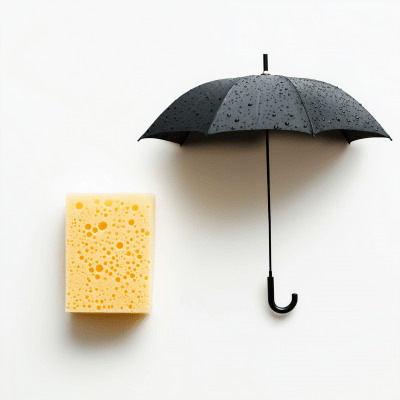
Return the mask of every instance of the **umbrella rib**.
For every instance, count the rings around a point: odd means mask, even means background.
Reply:
[[[247,77],[237,78],[235,81],[227,92],[219,106],[218,108],[217,106],[217,110],[209,126],[209,128],[206,134],[206,138],[208,136],[209,132],[212,127],[215,120],[220,110],[221,106],[225,99],[229,94],[235,85],[246,78],[248,77],[246,76]]]
[[[261,89],[259,88],[260,82],[258,82],[257,85],[257,116],[256,129],[257,129],[260,117],[261,100],[262,98]]]
[[[287,80],[291,84],[298,95],[300,99],[302,105],[308,118],[312,133],[313,136],[315,137],[314,127],[313,126],[310,118],[299,91],[298,91],[296,87],[293,83],[288,77],[284,76],[276,75]]]

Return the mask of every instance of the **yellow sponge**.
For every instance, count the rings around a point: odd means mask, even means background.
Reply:
[[[66,312],[79,313],[97,312],[104,313],[151,313],[152,295],[155,228],[155,196],[151,194],[67,194],[66,206]]]

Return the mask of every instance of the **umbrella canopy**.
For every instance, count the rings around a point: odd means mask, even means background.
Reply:
[[[235,130],[243,131],[277,129],[301,132],[315,136],[321,132],[340,129],[348,143],[358,139],[376,137],[390,137],[370,113],[357,101],[341,89],[328,83],[310,79],[287,77],[278,75],[262,74],[237,78],[217,80],[203,84],[185,93],[171,104],[154,122],[139,140],[146,138],[156,138],[178,143],[182,145],[190,132],[195,131],[208,135]]]
[[[270,193],[269,152],[269,129],[301,132],[315,136],[325,131],[340,130],[349,144],[356,139],[379,137],[391,139],[381,126],[363,106],[340,88],[327,83],[311,79],[287,77],[279,75],[264,74],[260,75],[252,75],[239,78],[223,79],[205,83],[185,93],[171,104],[139,139],[155,138],[183,144],[190,132],[202,132],[206,136],[223,132],[239,131],[266,130],[267,179],[268,185],[269,252],[268,302],[274,313],[285,314],[294,309],[298,300],[297,294],[292,294],[292,302],[287,307],[277,307],[274,298],[274,282],[272,274]],[[264,55],[264,72],[267,68],[267,55]]]

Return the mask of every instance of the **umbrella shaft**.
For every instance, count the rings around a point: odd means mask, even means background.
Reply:
[[[267,172],[267,176],[268,198],[268,210],[269,232],[269,270],[272,274],[272,262],[271,241],[271,220],[270,199],[270,173],[269,152],[269,130],[266,130],[266,152]]]

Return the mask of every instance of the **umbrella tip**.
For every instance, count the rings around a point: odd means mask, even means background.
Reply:
[[[263,73],[261,74],[265,75],[265,72],[268,72],[268,54],[263,54]]]

